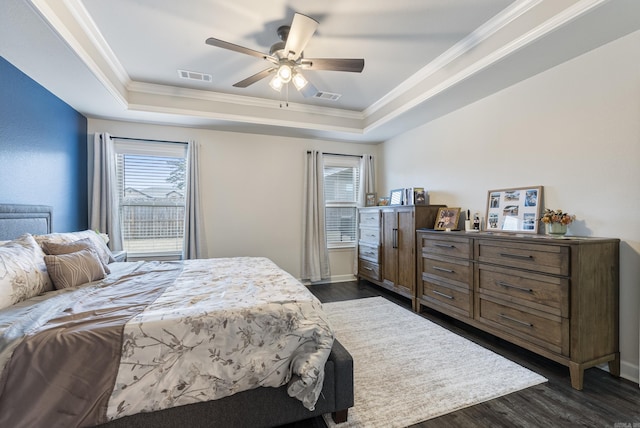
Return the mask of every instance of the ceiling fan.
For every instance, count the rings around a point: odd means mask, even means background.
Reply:
[[[319,24],[316,20],[305,15],[296,13],[290,26],[280,26],[277,31],[280,41],[272,45],[268,54],[211,37],[206,40],[207,44],[260,58],[271,63],[269,67],[253,75],[234,84],[233,87],[245,88],[273,74],[270,85],[273,89],[279,91],[290,82],[307,98],[315,95],[319,92],[312,83],[308,81],[302,73],[302,70],[328,70],[350,72],[361,72],[364,67],[364,59],[330,58],[303,58],[303,50],[315,32]]]

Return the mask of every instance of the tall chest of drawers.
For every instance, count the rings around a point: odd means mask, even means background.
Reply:
[[[373,208],[360,208],[358,211],[359,230],[358,243],[358,276],[374,282],[381,281],[381,261],[380,257],[381,235],[381,213],[379,209],[375,207]]]
[[[416,276],[416,246],[415,241],[417,228],[422,228],[434,225],[438,209],[443,205],[423,205],[421,206],[400,206],[366,207],[358,209],[359,221],[358,254],[358,277],[365,279],[402,296],[411,299],[414,310],[416,302],[415,282]]]
[[[572,386],[582,390],[584,369],[606,362],[612,374],[619,375],[618,314],[618,301],[619,239],[569,237],[559,239],[538,235],[517,235],[486,233],[445,232],[422,230],[417,232],[418,274],[418,307],[430,307],[569,367]]]

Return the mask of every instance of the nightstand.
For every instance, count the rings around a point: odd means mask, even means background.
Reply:
[[[114,251],[116,252],[112,252],[114,258],[116,262],[125,262],[127,258],[127,252],[125,251]]]

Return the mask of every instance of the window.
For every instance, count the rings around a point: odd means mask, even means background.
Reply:
[[[354,247],[357,240],[356,222],[359,185],[360,157],[324,155],[324,187],[326,231],[328,248]]]
[[[183,250],[186,182],[186,144],[147,142],[136,142],[115,140],[115,148],[117,159],[116,168],[121,226],[123,238],[123,246],[129,257],[149,258],[154,257],[181,258]]]

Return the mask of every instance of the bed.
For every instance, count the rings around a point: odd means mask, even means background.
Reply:
[[[157,427],[188,426],[263,427],[276,426],[331,412],[336,422],[344,422],[353,403],[353,362],[348,352],[336,341],[319,301],[301,284],[266,258],[246,257],[170,262],[114,262],[100,235],[92,231],[52,233],[52,208],[44,206],[0,204],[0,242],[0,258],[9,274],[12,254],[42,254],[44,260],[26,281],[14,281],[12,300],[0,302],[0,426],[50,426]],[[23,282],[42,288],[35,296],[14,286]]]

